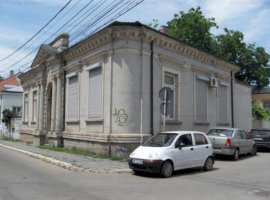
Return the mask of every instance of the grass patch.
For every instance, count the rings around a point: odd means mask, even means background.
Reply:
[[[103,159],[108,159],[116,161],[124,161],[124,159],[116,157],[111,157],[103,155],[101,155],[91,152],[74,147],[68,148],[59,147],[45,146],[39,146],[40,149],[44,149],[54,151],[69,153],[79,155],[86,156],[94,158]]]
[[[25,142],[27,145],[32,145],[33,143],[33,141],[29,141]]]
[[[12,142],[19,142],[19,140],[15,139],[5,136],[0,136],[0,139],[3,140],[9,141]]]

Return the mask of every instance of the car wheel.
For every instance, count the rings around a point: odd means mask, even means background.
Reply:
[[[251,156],[255,156],[257,153],[257,147],[255,146],[254,145],[251,152]]]
[[[239,159],[239,149],[236,149],[233,155],[233,160],[235,160],[235,161]]]
[[[213,158],[209,157],[208,157],[205,162],[204,166],[204,170],[207,171],[211,171],[213,169],[213,165],[214,163]]]
[[[161,173],[162,177],[167,178],[171,176],[173,172],[173,166],[171,162],[169,161],[165,161],[162,165],[161,169]]]

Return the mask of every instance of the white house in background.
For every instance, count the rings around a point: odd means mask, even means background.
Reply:
[[[20,78],[24,89],[23,120],[21,131],[21,139],[28,141],[33,141],[36,146],[46,144],[69,147],[73,146],[89,150],[97,153],[125,157],[143,141],[154,133],[162,131],[164,118],[160,111],[162,101],[159,96],[159,91],[164,87],[170,88],[172,92],[168,107],[165,130],[196,130],[205,131],[214,126],[243,126],[251,124],[251,89],[247,86],[238,84],[234,78],[234,73],[240,70],[237,66],[194,48],[190,47],[167,35],[138,23],[125,23],[115,22],[69,48],[69,34],[62,34],[49,44],[42,44],[31,66],[31,70],[21,75]],[[241,110],[246,110],[244,117]],[[241,94],[240,98],[235,94]]]
[[[18,84],[20,83],[16,76],[12,76],[2,81],[0,81],[0,131],[1,135],[11,136],[15,139],[19,139],[20,128],[21,122],[22,111],[23,95],[23,88]],[[13,112],[13,116],[14,116],[11,123],[11,128],[9,131],[6,126],[2,121],[3,117],[3,112],[6,108]]]

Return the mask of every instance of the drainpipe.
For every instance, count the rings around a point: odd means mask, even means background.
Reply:
[[[150,123],[151,129],[150,127],[150,132],[153,136],[153,120],[154,116],[153,107],[154,102],[152,101],[154,101],[153,96],[154,96],[153,87],[153,64],[154,60],[152,59],[154,59],[153,44],[153,39],[150,44],[150,50],[151,54],[150,59]]]
[[[231,125],[233,129],[234,126],[234,74],[232,69],[231,74],[231,117],[232,121]]]

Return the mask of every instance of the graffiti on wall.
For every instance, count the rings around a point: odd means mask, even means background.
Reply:
[[[128,116],[126,113],[125,109],[115,109],[113,114],[112,114],[114,118],[114,122],[119,126],[126,126],[127,122]]]

